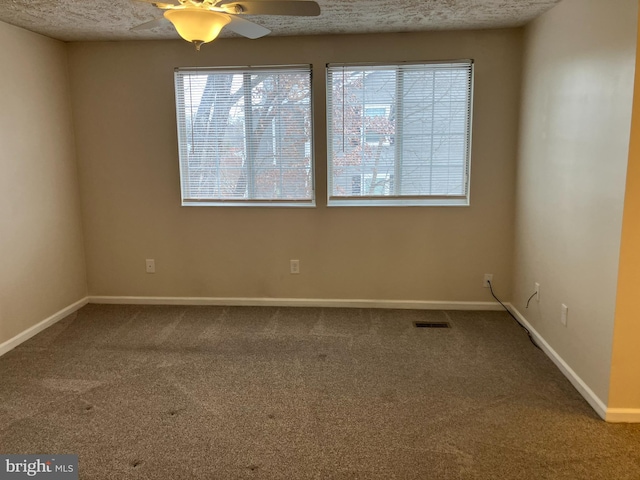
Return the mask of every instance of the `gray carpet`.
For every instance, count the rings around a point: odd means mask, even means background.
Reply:
[[[0,358],[0,453],[79,453],[81,479],[568,479],[640,480],[640,425],[606,425],[594,412],[544,354],[531,345],[523,331],[504,312],[442,312],[358,309],[118,306],[89,305]],[[413,321],[450,321],[452,329],[415,329]]]

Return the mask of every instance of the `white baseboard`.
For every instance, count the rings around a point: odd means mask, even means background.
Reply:
[[[84,297],[84,298],[66,307],[17,335],[10,339],[0,344],[0,356],[3,355],[42,331],[62,319],[81,308],[89,302],[89,297]]]
[[[531,325],[519,311],[512,304],[506,304],[510,310],[529,331],[536,342],[541,348],[585,399],[601,418],[607,421],[611,421],[608,417],[608,410],[605,404],[571,368],[562,358]]]
[[[498,303],[490,302],[462,302],[395,300],[338,299],[273,298],[226,297],[154,297],[132,296],[90,296],[88,302],[96,304],[132,304],[155,305],[198,305],[221,306],[270,306],[293,307],[324,307],[357,308],[415,309],[426,310],[460,310],[497,311],[503,309]]]

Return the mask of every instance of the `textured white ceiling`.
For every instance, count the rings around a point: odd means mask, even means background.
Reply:
[[[452,29],[496,28],[522,26],[556,4],[561,0],[317,0],[323,13],[317,17],[249,16],[243,17],[272,30],[271,35],[304,35],[350,33],[398,32]],[[170,25],[151,30],[130,31],[131,27],[161,16],[161,11],[151,5],[131,0],[0,0],[0,20],[54,38],[67,41],[147,39],[164,39],[179,38]],[[235,35],[223,30],[222,37]]]

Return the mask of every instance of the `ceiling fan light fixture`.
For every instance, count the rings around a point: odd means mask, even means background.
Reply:
[[[208,43],[214,40],[219,34],[223,27],[227,25],[231,20],[229,16],[215,12],[199,8],[185,8],[183,9],[172,9],[164,11],[164,17],[172,23],[180,36],[187,41],[195,44],[197,51],[203,43]]]

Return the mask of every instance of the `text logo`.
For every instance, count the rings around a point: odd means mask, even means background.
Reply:
[[[78,480],[78,455],[0,455],[0,480],[7,480],[30,479],[63,480]]]

